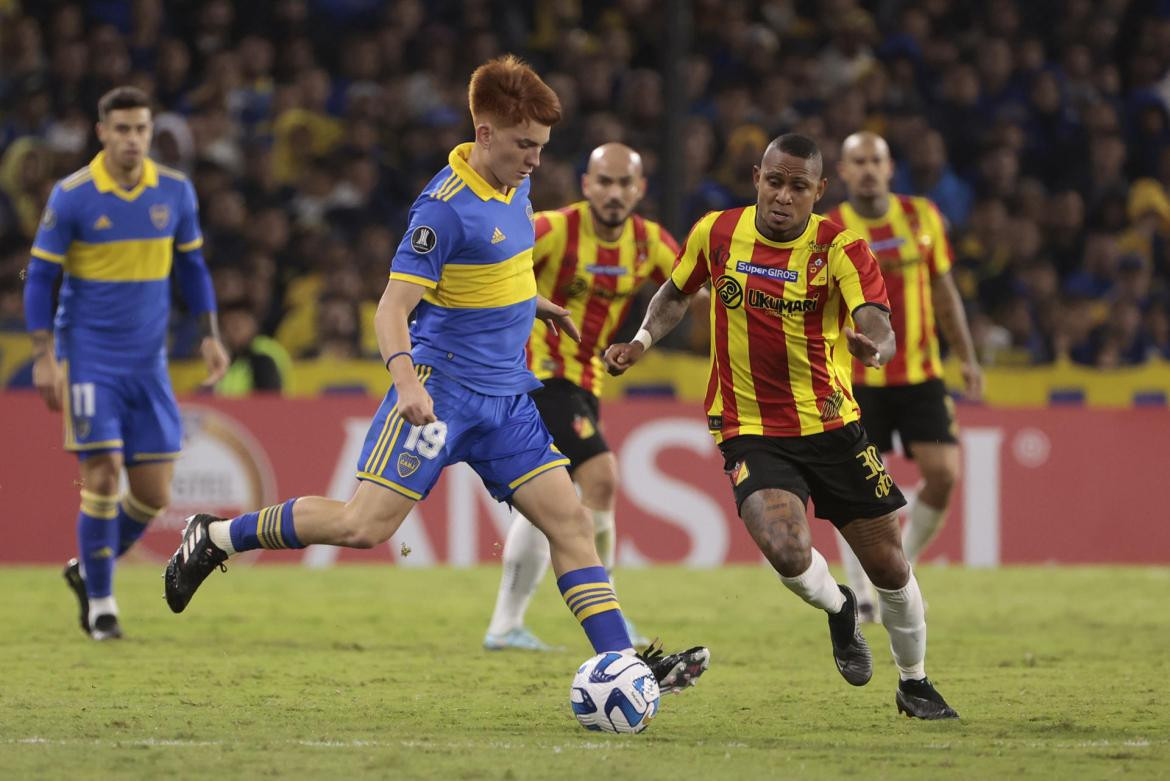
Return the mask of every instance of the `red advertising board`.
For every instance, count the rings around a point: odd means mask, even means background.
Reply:
[[[1064,408],[1015,410],[960,407],[965,468],[948,524],[924,558],[981,566],[1031,562],[1170,563],[1170,518],[1163,492],[1170,470],[1164,444],[1170,434],[1170,413],[1162,409],[1105,410]],[[185,451],[177,463],[173,504],[142,539],[140,554],[163,560],[176,547],[183,517],[198,510],[228,515],[307,493],[346,499],[354,488],[354,469],[375,400],[357,395],[306,400],[190,398],[183,400]],[[705,417],[695,404],[660,400],[622,400],[603,405],[604,431],[620,462],[622,482],[617,512],[619,564],[634,565],[660,562],[702,566],[762,560],[738,520],[717,448],[705,430]],[[62,449],[60,417],[47,411],[35,393],[0,393],[0,498],[4,509],[0,563],[60,562],[72,554],[78,498],[76,459]],[[448,469],[431,495],[418,506],[389,544],[365,552],[315,546],[304,551],[262,552],[255,559],[326,566],[339,561],[374,560],[402,566],[463,565],[496,560],[507,524],[507,508],[492,501],[472,471],[461,465]],[[907,494],[917,483],[913,465],[892,455],[887,464]],[[812,522],[814,542],[832,560],[837,552],[828,522]]]

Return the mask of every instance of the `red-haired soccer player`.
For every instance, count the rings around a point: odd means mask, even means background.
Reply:
[[[509,55],[481,65],[471,76],[468,95],[476,138],[451,150],[449,164],[432,179],[411,208],[408,229],[395,255],[376,319],[378,342],[394,382],[373,420],[357,465],[358,488],[350,502],[305,496],[227,520],[204,514],[192,516],[165,573],[166,596],[172,611],[181,612],[207,575],[234,553],[257,548],[289,548],[321,543],[366,549],[390,539],[416,502],[424,499],[447,464],[468,462],[495,498],[515,505],[547,535],[559,587],[597,652],[633,652],[620,608],[594,545],[592,520],[581,505],[565,467],[569,461],[557,451],[529,393],[540,385],[526,365],[525,348],[535,317],[577,339],[569,312],[538,295],[532,268],[533,230],[528,181],[562,111],[555,93],[524,63]],[[710,655],[704,647],[666,656],[660,650],[645,656],[665,692],[686,687],[705,669]]]
[[[537,322],[528,344],[529,366],[544,386],[531,393],[557,448],[570,460],[569,471],[591,516],[599,557],[611,576],[615,557],[615,504],[618,475],[617,462],[601,431],[599,397],[604,369],[599,353],[626,317],[633,295],[650,279],[660,284],[668,278],[679,247],[666,229],[633,213],[647,189],[640,154],[621,143],[607,143],[592,151],[581,184],[586,199],[559,210],[536,214],[534,260],[538,292],[569,310],[583,337],[578,344]],[[496,605],[483,645],[489,649],[550,650],[523,624],[526,608],[547,567],[549,557],[547,540],[519,513],[513,519],[504,544],[502,577]],[[647,644],[627,621],[627,628],[635,645]]]
[[[862,633],[853,592],[835,582],[822,555],[812,547],[805,507],[811,495],[817,515],[835,524],[853,547],[877,589],[900,680],[896,695],[898,710],[916,718],[957,718],[925,675],[926,629],[922,595],[901,547],[896,511],[906,503],[858,421],[860,413],[834,355],[842,324],[850,314],[858,330],[844,329],[849,352],[869,367],[887,363],[896,351],[885,287],[873,254],[861,238],[811,212],[826,187],[820,151],[811,139],[790,133],[771,141],[754,173],[757,205],[708,214],[693,227],[670,279],[655,295],[635,342],[612,345],[604,355],[612,373],[622,373],[679,322],[691,297],[709,280],[714,290],[711,307],[712,361],[707,397],[708,425],[722,452],[741,520],[786,587],[828,615],[833,654],[840,673],[852,685],[864,685],[872,675],[872,656]]]
[[[909,519],[901,535],[906,558],[914,563],[942,525],[959,472],[960,458],[953,404],[943,383],[936,319],[961,362],[968,398],[977,399],[982,395],[983,379],[959,294],[950,274],[952,253],[938,209],[926,198],[890,194],[889,183],[894,171],[888,147],[882,136],[864,130],[844,140],[838,170],[848,190],[848,200],[825,216],[865,238],[878,261],[892,302],[892,321],[897,343],[897,356],[880,369],[853,362],[854,395],[860,405],[863,425],[872,442],[884,453],[893,449],[892,434],[897,430],[906,454],[914,459],[924,480],[909,508]],[[858,596],[861,619],[876,620],[872,588],[862,566],[847,545],[840,546],[848,580]]]

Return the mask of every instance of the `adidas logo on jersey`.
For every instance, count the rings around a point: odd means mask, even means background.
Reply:
[[[491,239],[491,243],[494,244],[500,243],[506,239],[506,237],[498,227],[495,227]]]
[[[103,214],[95,222],[93,226],[94,230],[104,230],[112,227],[112,222],[109,217]]]

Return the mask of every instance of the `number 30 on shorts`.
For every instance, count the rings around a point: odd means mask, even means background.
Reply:
[[[442,421],[435,421],[422,426],[412,426],[403,446],[405,450],[412,451],[427,459],[434,459],[441,452],[446,440],[447,432],[447,424]]]

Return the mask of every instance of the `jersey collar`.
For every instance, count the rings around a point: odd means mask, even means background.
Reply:
[[[157,187],[159,180],[157,166],[149,157],[144,158],[142,175],[137,185],[132,190],[125,190],[117,183],[104,167],[104,151],[98,153],[89,165],[96,189],[101,193],[111,192],[126,201],[133,201],[142,194],[147,187]]]
[[[457,145],[449,154],[449,163],[452,169],[480,199],[486,201],[494,199],[510,204],[517,188],[508,188],[507,193],[501,193],[486,182],[480,174],[473,169],[468,161],[473,147],[473,141]]]

